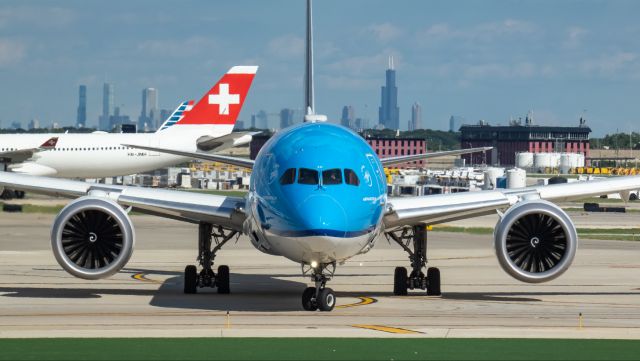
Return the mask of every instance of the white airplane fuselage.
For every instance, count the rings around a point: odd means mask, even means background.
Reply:
[[[126,147],[121,144],[130,144],[156,146],[160,144],[190,151],[197,151],[194,137],[179,137],[172,133],[170,138],[157,133],[133,134],[98,133],[82,134],[14,134],[0,135],[0,151],[5,150],[38,148],[44,142],[53,137],[57,137],[58,141],[54,149],[38,151],[29,159],[21,163],[9,164],[8,169],[13,172],[34,175],[71,178],[75,177],[84,178],[98,178],[133,174],[187,162],[190,158]]]

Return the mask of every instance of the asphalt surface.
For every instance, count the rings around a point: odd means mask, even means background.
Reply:
[[[442,274],[442,297],[430,297],[417,290],[406,297],[392,296],[393,269],[397,266],[408,266],[407,256],[398,246],[380,238],[373,251],[350,260],[338,267],[335,278],[328,284],[337,292],[338,307],[331,313],[302,311],[300,296],[309,281],[301,276],[300,266],[280,257],[263,254],[253,248],[245,238],[227,246],[219,253],[215,264],[228,264],[231,269],[231,295],[219,295],[210,289],[195,295],[183,295],[182,271],[186,265],[195,263],[197,227],[193,225],[146,216],[133,216],[137,234],[136,251],[124,271],[106,280],[88,281],[69,276],[56,262],[49,247],[49,230],[54,215],[0,213],[0,337],[44,337],[219,336],[446,337],[552,337],[575,338],[640,338],[640,242],[582,240],[572,267],[563,276],[549,283],[532,285],[518,282],[501,270],[493,251],[491,236],[433,232],[429,235],[429,265],[439,267]],[[614,219],[622,225],[637,223],[638,214],[626,214]]]

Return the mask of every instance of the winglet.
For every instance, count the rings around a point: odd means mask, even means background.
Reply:
[[[56,147],[58,141],[58,137],[52,137],[39,146],[39,150],[40,149],[46,150],[53,149]]]

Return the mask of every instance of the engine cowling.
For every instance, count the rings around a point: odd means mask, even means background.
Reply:
[[[88,196],[77,199],[65,206],[55,219],[51,234],[51,242],[54,255],[59,264],[69,273],[80,278],[93,280],[108,277],[122,269],[131,257],[135,244],[135,232],[131,221],[127,213],[115,202],[109,199]]]
[[[559,207],[549,202],[541,200],[533,200],[520,203],[510,208],[503,216],[496,226],[494,236],[496,254],[501,267],[511,276],[521,281],[531,283],[537,283],[549,281],[559,276],[567,270],[573,261],[577,248],[578,239],[576,228],[567,214]]]

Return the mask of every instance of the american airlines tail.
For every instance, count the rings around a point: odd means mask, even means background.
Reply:
[[[231,133],[235,124],[258,68],[257,66],[234,66],[197,102],[190,101],[181,103],[171,116],[165,122],[156,133],[156,137],[162,144],[171,143],[175,144],[178,138],[181,144],[194,144],[197,139],[203,136],[210,136],[217,137]]]

